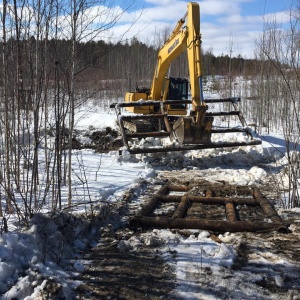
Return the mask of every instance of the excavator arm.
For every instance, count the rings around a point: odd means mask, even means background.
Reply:
[[[162,92],[165,79],[167,73],[171,63],[185,50],[186,50],[187,32],[186,30],[180,30],[182,26],[185,22],[185,19],[181,19],[178,23],[173,32],[169,38],[159,51],[158,55],[157,60],[156,68],[154,74],[150,94],[150,99],[157,100],[161,100],[162,96]]]
[[[187,12],[183,18],[179,20],[174,30],[169,38],[159,51],[156,68],[154,74],[149,98],[155,100],[162,100],[162,92],[165,78],[171,63],[183,52],[187,51],[191,92],[193,102],[193,106],[192,110],[195,111],[197,106],[203,103],[202,83],[201,62],[201,46],[200,23],[200,11],[198,3],[189,2]],[[182,25],[186,24],[186,26]]]

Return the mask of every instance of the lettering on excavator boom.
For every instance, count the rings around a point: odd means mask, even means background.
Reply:
[[[178,40],[177,38],[168,50],[168,55],[172,50],[173,52],[173,50],[179,43],[179,38]]]

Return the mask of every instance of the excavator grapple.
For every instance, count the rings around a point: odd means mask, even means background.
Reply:
[[[179,20],[175,28],[166,42],[158,52],[156,67],[153,78],[151,88],[138,88],[134,91],[126,93],[124,103],[112,104],[110,108],[115,108],[125,148],[132,154],[175,151],[212,148],[235,147],[261,144],[260,140],[253,137],[242,114],[238,109],[237,104],[241,98],[233,97],[222,99],[204,99],[202,83],[201,54],[200,13],[199,3],[191,2],[187,6],[187,11],[183,18]],[[171,62],[186,50],[189,69],[189,78],[176,78],[167,76]],[[212,134],[229,133],[245,133],[248,137],[247,141],[212,142]],[[139,145],[138,141],[149,138],[163,138],[168,137],[174,141],[173,145],[160,147],[156,145],[148,147]],[[239,117],[240,125],[232,128],[228,126],[217,126],[213,124],[216,117],[227,118],[233,116]],[[210,111],[208,106],[227,102],[231,104],[233,111]],[[122,113],[124,108],[128,114]]]
[[[246,122],[241,112],[237,110],[237,103],[241,98],[227,98],[225,99],[206,99],[206,103],[224,103],[228,102],[234,105],[235,110],[231,111],[209,112],[205,111],[204,121],[197,123],[196,117],[186,116],[179,116],[174,123],[174,116],[169,117],[166,113],[163,113],[165,106],[182,104],[183,105],[193,104],[191,100],[184,100],[180,101],[174,100],[167,100],[163,102],[155,101],[146,101],[142,102],[113,104],[109,107],[115,108],[118,118],[118,122],[121,132],[124,146],[128,152],[132,154],[164,152],[191,150],[197,150],[215,148],[223,148],[244,146],[261,145],[261,140],[253,137],[251,129],[247,127]],[[149,105],[156,107],[161,107],[162,112],[160,114],[134,115],[125,115],[121,113],[122,108],[133,107],[144,107]],[[247,140],[239,142],[235,141],[221,142],[212,142],[211,138],[213,134],[222,134],[231,133],[242,134],[247,136]],[[213,121],[215,117],[234,116],[238,117],[241,126],[231,127],[220,127],[213,126]],[[175,143],[169,146],[139,146],[138,141],[149,138],[165,138],[170,137]],[[128,124],[135,124],[145,122],[149,122],[143,130],[132,132],[130,130]],[[135,145],[133,141],[137,141]]]
[[[179,144],[211,144],[211,134],[213,119],[213,117],[206,115],[207,105],[200,107],[197,115],[199,119],[197,121],[196,117],[190,116],[179,117],[173,126],[173,134],[175,138]]]

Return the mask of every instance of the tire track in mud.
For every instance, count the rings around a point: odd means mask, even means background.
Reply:
[[[252,277],[253,284],[265,291],[266,299],[299,299],[300,295],[300,251],[299,234],[300,228],[299,223],[297,231],[286,234],[274,232],[268,233],[246,233],[242,234],[241,242],[237,250],[237,257],[232,268],[236,275],[242,278],[248,278]]]
[[[228,270],[231,274],[232,278],[240,278],[240,283],[237,284],[236,289],[243,290],[255,285],[262,290],[263,299],[300,299],[300,243],[299,239],[300,229],[300,210],[285,210],[283,209],[280,214],[284,222],[290,229],[290,233],[270,232],[258,232],[254,233],[248,232],[235,233],[228,236],[228,243],[239,241],[237,244],[237,255],[232,268]],[[226,188],[230,189],[230,185],[220,181],[209,183],[196,175],[197,173],[191,176],[184,172],[165,172],[165,176],[170,180],[176,181],[189,178],[191,182],[197,182],[203,185],[211,185],[212,188],[224,190]],[[272,181],[272,177],[267,177],[263,183],[259,185],[259,189],[268,197],[274,206],[278,191],[273,189],[274,185]],[[256,212],[249,218],[261,218]],[[228,280],[228,286],[232,286],[232,280]],[[220,298],[224,299],[231,294],[227,292],[228,295]],[[236,186],[232,185],[232,190],[236,189]],[[224,241],[226,240],[226,235]]]

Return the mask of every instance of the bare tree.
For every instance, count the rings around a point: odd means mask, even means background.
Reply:
[[[289,207],[299,206],[299,172],[300,118],[299,91],[300,86],[299,67],[299,59],[300,53],[299,46],[300,26],[299,22],[300,18],[299,11],[299,6],[290,10],[290,28],[286,29],[280,28],[279,24],[275,21],[266,23],[265,31],[258,43],[258,49],[259,56],[262,62],[262,70],[258,88],[258,96],[261,100],[260,103],[259,116],[260,124],[268,126],[268,130],[272,129],[283,131],[287,152],[286,151],[287,164],[286,172],[289,179],[288,198],[286,205]]]
[[[1,170],[0,179],[2,190],[2,197],[6,199],[6,211],[10,213],[17,212],[20,220],[27,223],[31,216],[45,204],[48,198],[52,198],[52,209],[62,209],[61,194],[61,185],[68,185],[70,206],[72,197],[71,189],[72,181],[72,144],[75,121],[75,108],[83,102],[79,100],[82,94],[88,95],[83,86],[80,82],[80,76],[89,66],[88,59],[85,63],[79,56],[78,45],[100,38],[108,29],[112,28],[124,12],[133,4],[135,0],[123,0],[123,9],[114,10],[114,1],[72,0],[68,1],[48,0],[4,0],[1,13],[1,28],[2,36],[1,51],[2,57],[0,70],[2,86],[0,98],[1,109],[0,114],[1,130],[0,158]],[[47,197],[50,192],[53,197]]]
[[[94,0],[71,0],[69,5],[70,9],[67,13],[68,18],[65,20],[69,23],[71,44],[70,55],[69,86],[68,97],[69,119],[69,138],[68,145],[69,143],[68,164],[68,202],[71,206],[72,192],[72,170],[71,166],[72,162],[72,143],[74,128],[76,97],[76,90],[77,78],[86,67],[86,66],[81,67],[77,65],[77,52],[78,43],[83,41],[86,42],[100,36],[106,31],[112,28],[125,11],[127,11],[133,2],[131,1],[124,1],[124,10],[120,11],[116,11],[112,9],[112,2],[103,0],[99,2]],[[95,26],[95,21],[101,26]]]

